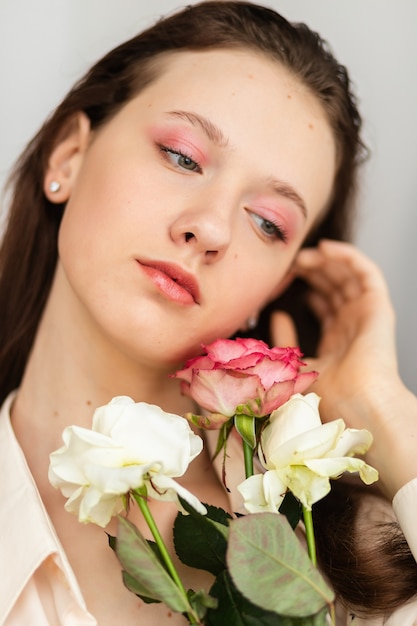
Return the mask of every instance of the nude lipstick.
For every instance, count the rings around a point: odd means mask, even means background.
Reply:
[[[200,295],[197,281],[193,275],[175,264],[148,260],[144,261],[138,260],[138,263],[142,270],[154,284],[162,294],[174,302],[184,305],[188,305],[199,304]]]

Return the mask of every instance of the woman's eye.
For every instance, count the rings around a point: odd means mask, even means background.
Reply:
[[[178,150],[175,150],[166,146],[160,145],[159,147],[161,151],[165,154],[172,164],[182,169],[189,171],[201,173],[202,171],[200,166],[198,162],[191,157]]]
[[[277,239],[285,243],[287,242],[287,235],[283,227],[273,222],[262,217],[261,215],[251,212],[251,216],[254,221],[258,226],[264,235],[271,239]]]

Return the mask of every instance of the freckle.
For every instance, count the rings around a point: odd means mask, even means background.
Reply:
[[[87,400],[86,403],[87,406],[91,406],[92,403],[91,400]]]
[[[291,93],[290,95],[289,93],[287,96],[287,99],[291,99],[292,97]]]
[[[309,123],[308,126],[310,129],[314,129],[314,125],[311,123]]]
[[[59,414],[58,410],[54,410],[53,415],[55,416],[53,417],[58,417],[59,415]]]
[[[248,77],[249,79],[253,80],[254,76],[251,74],[249,74]]]

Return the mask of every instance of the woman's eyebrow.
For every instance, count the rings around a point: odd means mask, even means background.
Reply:
[[[229,142],[219,127],[206,118],[196,113],[185,111],[171,111],[166,114],[170,117],[182,119],[190,123],[194,126],[198,126],[206,135],[210,141],[221,147],[227,147]]]
[[[167,112],[168,117],[184,120],[189,123],[200,128],[203,131],[210,141],[221,147],[226,147],[230,144],[227,138],[219,127],[205,117],[193,112],[180,110]],[[267,181],[272,191],[279,196],[287,198],[299,207],[304,218],[307,218],[307,211],[305,203],[302,198],[292,186],[285,182],[274,178],[272,178]]]
[[[308,216],[306,205],[303,199],[293,187],[287,183],[283,181],[273,178],[268,181],[272,191],[278,195],[286,198],[293,202],[300,209],[303,216],[306,219]]]

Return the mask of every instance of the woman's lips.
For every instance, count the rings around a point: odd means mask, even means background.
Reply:
[[[193,304],[199,304],[200,295],[197,281],[193,275],[174,264],[154,261],[137,261],[142,269],[162,293],[171,300],[180,304],[188,305]]]

